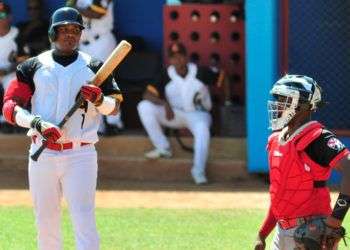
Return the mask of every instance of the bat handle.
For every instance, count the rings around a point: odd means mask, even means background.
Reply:
[[[67,121],[73,114],[81,105],[84,101],[84,100],[80,94],[78,98],[78,99],[70,110],[61,121],[58,125],[58,126],[60,129],[64,126]],[[39,157],[43,151],[47,146],[47,144],[45,140],[43,140],[42,145],[38,148],[36,152],[30,156],[33,161],[37,161]]]
[[[33,161],[37,161],[39,157],[45,148],[47,147],[47,142],[46,144],[44,140],[42,144],[37,151],[35,153],[30,156]]]

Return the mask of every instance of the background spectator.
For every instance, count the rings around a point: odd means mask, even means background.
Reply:
[[[48,20],[43,17],[43,0],[27,0],[27,12],[29,16],[29,21],[19,23],[17,26],[19,30],[19,34],[17,39],[18,45],[18,54],[17,61],[21,62],[30,57],[33,57],[50,48],[50,43],[48,39],[47,31],[49,26]]]
[[[11,25],[11,10],[9,6],[0,0],[0,62],[0,90],[1,100],[3,99],[4,92],[6,89],[10,81],[15,75],[14,71],[16,66],[16,59],[17,47],[16,38],[18,34],[18,29]],[[3,118],[1,112],[0,121],[1,128],[4,132],[8,127]],[[1,101],[0,105],[2,110],[2,105],[3,105],[2,101]]]
[[[169,143],[162,129],[162,126],[173,128],[188,128],[194,137],[194,157],[191,172],[193,179],[196,184],[203,184],[207,183],[205,171],[208,156],[210,137],[211,116],[209,112],[211,109],[212,105],[208,88],[205,84],[213,84],[212,71],[206,68],[200,68],[196,64],[188,62],[186,49],[181,43],[174,43],[168,48],[168,53],[170,65],[162,74],[157,83],[148,85],[144,95],[144,100],[138,104],[138,110],[141,121],[155,148],[145,154],[145,158],[154,159],[162,157],[167,158],[172,156]]]

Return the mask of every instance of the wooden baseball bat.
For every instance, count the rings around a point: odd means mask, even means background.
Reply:
[[[124,59],[131,49],[132,45],[123,39],[114,50],[94,76],[90,83],[96,86],[100,86],[107,78],[113,71],[122,61]],[[67,121],[82,104],[84,100],[80,94],[78,99],[61,121],[58,125],[60,129],[64,126]],[[30,156],[33,161],[37,161],[40,155],[46,147],[47,145],[44,140],[43,143],[40,147],[35,153]]]

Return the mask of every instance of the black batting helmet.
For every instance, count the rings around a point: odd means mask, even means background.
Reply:
[[[55,41],[56,37],[56,27],[63,25],[70,24],[74,24],[78,25],[81,29],[84,29],[82,16],[81,15],[78,10],[75,9],[70,7],[63,7],[58,9],[52,14],[49,28],[48,33],[48,35],[51,41]]]

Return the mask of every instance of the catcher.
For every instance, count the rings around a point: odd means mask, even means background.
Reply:
[[[302,250],[337,249],[338,242],[345,236],[345,230],[341,225],[349,207],[350,201],[350,156],[349,151],[336,137],[333,133],[325,129],[323,125],[316,121],[311,121],[311,114],[323,104],[321,96],[321,88],[312,78],[300,75],[286,75],[275,83],[270,92],[272,99],[268,103],[268,108],[270,127],[273,132],[269,138],[267,147],[270,171],[270,206],[266,217],[259,231],[254,250],[264,250],[266,246],[265,240],[272,230],[277,226],[271,249],[290,250]],[[330,193],[326,184],[333,168],[343,171],[343,176],[340,193],[332,211],[330,204]]]

